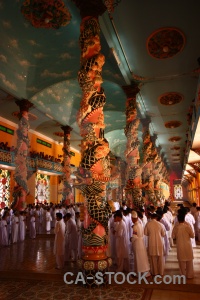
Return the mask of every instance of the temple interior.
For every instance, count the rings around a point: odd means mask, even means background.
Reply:
[[[194,225],[195,234],[194,259],[194,277],[181,284],[164,282],[158,283],[151,281],[132,284],[125,282],[106,284],[99,287],[88,284],[67,284],[64,280],[66,272],[71,272],[73,282],[80,270],[87,276],[99,271],[113,271],[113,263],[108,254],[110,217],[124,205],[132,211],[144,210],[147,216],[152,207],[161,209],[168,203],[173,217],[172,226],[181,206],[188,208],[200,206],[200,124],[199,120],[200,86],[200,41],[198,37],[199,1],[169,1],[103,0],[0,0],[0,191],[0,299],[71,299],[103,300],[111,299],[171,300],[198,299],[200,290],[200,225]],[[29,225],[25,225],[24,241],[8,242],[4,245],[3,230],[4,214],[7,209],[18,213],[34,211],[37,206],[51,212],[62,205],[68,207],[78,205],[82,232],[82,254],[77,261],[67,261],[62,269],[55,269],[56,263],[54,252],[55,234],[55,224],[51,224],[49,230],[36,230],[36,236],[31,237]],[[164,273],[169,278],[180,274],[176,251],[175,238],[165,262]]]

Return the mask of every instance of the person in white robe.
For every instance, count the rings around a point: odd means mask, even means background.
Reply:
[[[177,255],[177,257],[179,264],[181,275],[185,275],[188,278],[192,278],[194,277],[193,264],[193,251],[191,242],[191,238],[194,238],[194,232],[191,227],[190,223],[185,222],[185,214],[183,213],[179,213],[178,216],[178,221],[175,225],[173,229],[172,234],[173,239],[176,239]]]
[[[71,261],[69,260],[75,261],[77,260],[78,242],[78,235],[76,223],[74,219],[73,220],[70,213],[67,213],[64,218],[66,222],[66,242],[65,257],[65,261]]]
[[[62,215],[61,213],[56,213],[56,221],[54,230],[55,234],[54,247],[54,254],[56,257],[56,268],[59,269],[63,269],[64,265],[64,261],[65,245],[65,224],[63,220]]]
[[[83,225],[83,222],[81,222],[80,217],[80,213],[78,212],[75,213],[76,217],[76,222],[78,237],[78,258],[80,259],[82,256],[82,245],[83,247],[82,233],[81,229]]]
[[[113,212],[108,222],[109,237],[108,238],[109,248],[109,252],[110,253],[106,254],[112,258],[112,264],[113,266],[116,265],[117,261],[116,263],[116,237],[114,231],[115,226],[114,219],[114,214]]]
[[[194,218],[197,211],[197,203],[195,202],[193,203],[192,204],[192,208],[191,206],[190,211]]]
[[[116,239],[116,252],[117,268],[116,272],[129,272],[129,252],[127,236],[127,229],[126,224],[123,220],[123,217],[121,212],[119,211],[117,211],[114,216],[115,227],[114,228],[114,232]]]
[[[46,221],[46,230],[48,233],[51,229],[51,223],[52,219],[50,211],[50,208],[47,208],[45,217]]]
[[[12,217],[11,222],[11,226],[13,227],[11,227],[12,243],[17,243],[18,239],[19,229],[19,212],[17,211],[16,210]]]
[[[197,206],[197,212],[195,214],[195,234],[197,238],[198,241],[200,241],[200,206]]]
[[[2,218],[0,222],[1,232],[1,242],[0,244],[3,246],[8,246],[8,241],[7,226],[6,215],[6,211],[5,211]]]
[[[185,217],[185,221],[189,223],[190,224],[193,231],[195,233],[194,227],[195,225],[195,220],[193,216],[190,212],[190,210],[187,206],[185,209],[187,213],[186,213]],[[192,248],[196,247],[196,244],[195,237],[193,238],[191,238],[192,247],[194,247]]]
[[[148,238],[148,253],[149,257],[151,274],[154,275],[160,275],[162,276],[164,272],[164,247],[163,238],[165,235],[165,231],[162,225],[156,219],[158,214],[154,213],[152,214],[151,215],[151,221],[149,221],[146,225],[144,229],[144,234],[149,237]]]
[[[34,212],[31,216],[30,221],[30,225],[29,234],[31,239],[35,239],[36,237],[36,232],[35,221],[36,219],[35,214]]]
[[[170,250],[173,245],[172,232],[174,218],[168,206],[164,206],[163,211],[164,212],[163,219],[164,219],[168,220],[170,227],[171,228],[167,231],[167,235],[169,240],[170,246]]]
[[[144,232],[143,225],[142,226],[140,222],[138,222],[138,215],[136,211],[132,211],[131,216],[132,214],[132,222],[134,223],[131,240],[132,241],[134,257],[134,272],[137,273],[142,273],[147,272],[146,277],[148,277],[151,275],[149,271],[150,271],[150,267],[149,263],[146,249],[143,236],[144,236]]]
[[[170,247],[170,245],[167,233],[170,229],[170,224],[168,220],[163,217],[163,212],[159,212],[157,219],[157,221],[161,223],[163,226],[165,232],[165,236],[163,237],[164,251],[163,256],[164,254],[164,262],[166,262],[167,257],[169,253]]]
[[[19,241],[24,241],[25,237],[25,230],[24,226],[25,228],[24,216],[24,212],[22,212],[24,211],[20,212],[19,219]]]

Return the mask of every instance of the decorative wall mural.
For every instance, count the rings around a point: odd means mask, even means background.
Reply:
[[[0,209],[2,205],[8,206],[10,198],[10,172],[7,170],[0,169]]]
[[[147,49],[149,54],[153,57],[159,59],[164,59],[172,57],[178,53],[182,51],[185,45],[185,37],[183,33],[178,29],[174,28],[161,28],[152,33],[147,40]]]
[[[174,195],[175,199],[182,199],[183,197],[183,192],[181,184],[176,184],[178,185],[174,185]]]
[[[48,203],[50,198],[50,176],[43,174],[38,173],[36,174],[35,185],[35,202],[38,203]]]

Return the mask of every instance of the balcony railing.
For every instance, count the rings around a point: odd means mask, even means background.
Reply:
[[[53,172],[53,173],[61,175],[63,172],[63,167],[60,163],[47,160],[36,157],[36,158],[27,157],[27,161],[28,169],[36,172],[38,170],[44,170]],[[15,154],[14,152],[10,152],[5,150],[0,149],[0,163],[4,165],[15,167],[15,161],[14,163]]]

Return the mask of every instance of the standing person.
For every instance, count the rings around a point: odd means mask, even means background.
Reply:
[[[6,217],[7,215],[7,211],[4,211],[4,213],[2,217],[2,220],[0,221],[1,233],[1,244],[4,246],[8,246],[8,240],[7,225]]]
[[[82,244],[83,246],[82,238],[82,234],[81,229],[83,225],[80,219],[80,213],[78,212],[75,213],[76,217],[76,222],[78,237],[78,258],[80,259],[82,256]]]
[[[195,234],[197,238],[198,241],[200,241],[200,206],[197,206],[197,212],[195,214]]]
[[[148,251],[150,263],[150,268],[152,276],[153,275],[163,275],[164,271],[164,249],[163,238],[165,235],[165,231],[162,224],[160,224],[156,219],[158,214],[154,213],[152,214],[151,215],[151,221],[149,221],[146,225],[144,229],[144,234],[149,237],[148,238]]]
[[[50,210],[49,206],[46,211],[45,220],[46,218],[46,231],[49,232],[51,228],[51,223],[52,219],[50,211]]]
[[[144,236],[144,231],[143,226],[138,220],[138,215],[136,211],[132,211],[131,215],[132,217],[132,222],[134,223],[132,235],[131,239],[133,247],[134,259],[134,271],[137,273],[142,273],[147,272],[146,277],[148,277],[151,275],[149,271],[150,271],[150,268],[148,258],[143,236]]]
[[[179,213],[177,217],[178,217],[178,221],[175,225],[173,229],[172,234],[173,239],[176,239],[177,253],[177,257],[179,264],[181,275],[185,275],[188,278],[192,278],[194,277],[193,264],[193,251],[191,242],[191,238],[194,238],[194,233],[189,223],[185,222],[185,214],[183,213]]]
[[[78,235],[76,223],[74,219],[72,219],[72,217],[70,213],[67,213],[64,218],[65,218],[66,222],[66,246],[65,261],[69,261],[71,259],[72,261],[76,261],[77,260],[78,242]]]
[[[30,229],[29,234],[31,239],[35,239],[36,237],[36,225],[35,227],[36,217],[35,218],[36,214],[35,212],[31,215],[30,222]]]
[[[25,230],[24,226],[25,227],[24,217],[24,213],[25,212],[21,211],[19,217],[19,241],[24,241],[25,237]]]
[[[18,242],[19,226],[19,212],[17,211],[16,210],[12,217],[11,224],[12,228],[11,226],[12,242],[13,243],[14,243]]]
[[[127,229],[126,224],[123,220],[123,217],[121,211],[117,211],[114,216],[114,220],[115,224],[114,229],[114,234],[116,238],[116,254],[117,268],[117,272],[129,272],[129,252],[127,236]]]
[[[64,266],[64,261],[65,243],[65,224],[63,220],[62,215],[61,213],[56,213],[56,220],[54,232],[55,232],[54,250],[54,254],[56,257],[56,269],[62,269]]]
[[[193,231],[195,233],[194,227],[195,223],[195,220],[193,216],[190,212],[190,211],[189,207],[185,207],[186,214],[185,217],[185,221],[189,223],[190,224]],[[193,238],[191,238],[192,247],[194,247],[192,248],[196,247],[196,244],[195,237]]]

